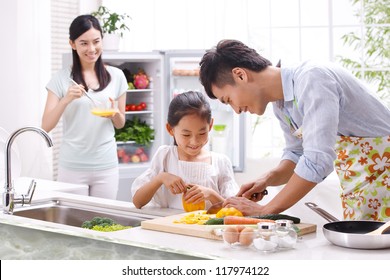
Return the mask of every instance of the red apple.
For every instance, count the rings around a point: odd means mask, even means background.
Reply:
[[[119,158],[121,158],[126,155],[125,150],[126,149],[121,148],[117,150],[118,159]]]
[[[145,162],[148,161],[148,157],[145,153],[141,153],[143,154],[140,154],[140,158],[141,162]]]
[[[139,155],[144,153],[144,149],[140,147],[136,149],[135,152],[136,155]]]
[[[122,157],[122,163],[128,163],[130,160],[130,156],[126,154]]]

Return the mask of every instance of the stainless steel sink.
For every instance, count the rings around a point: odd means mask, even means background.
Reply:
[[[61,200],[53,200],[41,202],[37,204],[25,207],[14,209],[14,215],[34,219],[77,227],[81,227],[82,223],[95,217],[105,217],[113,219],[115,222],[125,226],[130,226],[135,227],[140,226],[141,221],[154,218],[154,216],[129,211],[125,209],[119,209],[114,206],[101,207],[100,205],[95,205],[87,204],[83,201]]]

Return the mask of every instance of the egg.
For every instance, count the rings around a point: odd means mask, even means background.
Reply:
[[[240,232],[247,227],[241,225],[237,225],[236,227],[239,232]]]
[[[223,233],[224,242],[225,241],[230,244],[231,244],[235,243],[239,241],[239,232],[237,228],[235,227],[226,227]]]
[[[245,228],[240,232],[239,239],[239,243],[243,246],[247,246],[251,245],[255,236],[253,228]]]

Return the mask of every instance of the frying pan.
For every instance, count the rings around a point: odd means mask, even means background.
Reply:
[[[340,221],[336,218],[316,205],[317,204],[308,201],[305,205],[330,222],[323,225],[323,232],[326,239],[335,245],[348,248],[361,249],[379,249],[390,248],[390,231],[388,230],[380,235],[370,235],[366,234],[380,227],[385,222],[363,220],[347,221]]]

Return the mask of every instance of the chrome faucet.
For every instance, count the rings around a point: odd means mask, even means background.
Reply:
[[[14,204],[20,204],[22,205],[30,203],[36,187],[36,181],[32,180],[28,190],[28,193],[20,196],[15,196],[13,185],[11,178],[11,146],[15,138],[20,134],[27,131],[31,131],[35,132],[39,134],[46,140],[48,147],[52,147],[53,145],[52,141],[48,134],[45,131],[38,127],[24,127],[17,130],[10,135],[6,142],[5,149],[5,191],[3,194],[3,213],[8,214],[13,214]]]

